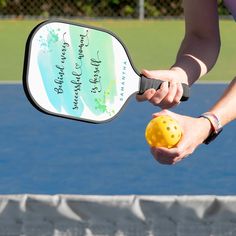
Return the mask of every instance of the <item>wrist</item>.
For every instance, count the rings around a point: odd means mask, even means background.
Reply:
[[[209,136],[213,131],[211,123],[208,119],[205,118],[200,116],[199,118],[198,116],[198,119],[200,123],[200,125],[199,125],[201,128],[202,140],[201,140],[203,144],[204,142]]]
[[[189,85],[187,73],[180,67],[176,66],[174,66],[170,68],[170,70],[175,72],[177,73],[181,83],[185,83],[185,84]]]
[[[197,80],[207,73],[208,70],[207,69],[206,65],[199,59],[195,56],[191,54],[187,53],[182,53],[182,54],[178,56],[176,63],[171,67],[175,68],[176,67],[182,69],[185,73],[187,75],[188,85],[191,85]]]
[[[200,115],[201,120],[202,119],[205,119],[205,121],[208,121],[208,125],[210,125],[210,130],[208,126],[208,135],[204,142],[206,144],[208,144],[216,138],[220,133],[222,131],[222,127],[221,122],[218,116],[211,112],[207,112]]]

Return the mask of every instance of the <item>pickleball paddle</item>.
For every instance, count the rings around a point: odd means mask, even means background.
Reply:
[[[62,21],[56,20],[52,21],[45,21],[35,27],[29,35],[26,45],[23,78],[23,82],[25,93],[32,104],[39,110],[48,114],[73,119],[95,123],[100,123],[109,121],[115,117],[121,111],[129,97],[135,93],[144,93],[147,89],[152,88],[158,89],[161,85],[163,81],[145,78],[144,76],[139,74],[133,65],[127,50],[123,43],[112,33],[104,29]],[[181,100],[184,101],[188,99],[189,95],[189,88],[186,84],[182,84],[184,93]]]

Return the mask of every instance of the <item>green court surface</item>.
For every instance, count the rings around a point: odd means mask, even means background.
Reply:
[[[175,59],[176,54],[184,33],[184,20],[175,20],[152,20],[148,21],[128,20],[98,20],[94,21],[78,20],[74,20],[72,21],[104,28],[112,31],[121,38],[126,45],[129,51],[135,67],[139,70],[143,68],[150,69],[165,69],[172,65]],[[20,20],[13,19],[9,20],[0,20],[0,61],[1,81],[21,81],[23,64],[25,42],[32,28],[43,20]],[[222,46],[218,61],[213,70],[201,80],[208,81],[227,81],[232,79],[236,73],[235,70],[235,62],[236,48],[235,44],[236,40],[236,24],[231,20],[220,20]]]

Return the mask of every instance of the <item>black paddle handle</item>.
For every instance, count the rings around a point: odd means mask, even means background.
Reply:
[[[142,94],[147,90],[151,88],[153,88],[157,90],[159,89],[161,85],[164,81],[156,79],[149,79],[147,78],[143,75],[141,75],[140,83],[140,87],[139,94]],[[183,91],[183,95],[181,99],[181,101],[187,101],[189,99],[190,91],[189,86],[186,84],[182,83]]]

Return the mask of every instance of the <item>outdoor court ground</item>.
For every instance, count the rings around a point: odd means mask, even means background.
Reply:
[[[116,119],[109,123],[96,125],[51,116],[41,113],[32,106],[26,98],[21,84],[0,84],[0,115],[1,119],[0,126],[1,133],[0,138],[0,194],[32,193],[37,194],[114,194],[153,194],[161,195],[176,194],[180,195],[207,194],[225,195],[236,193],[235,183],[236,173],[234,168],[236,163],[234,142],[236,135],[234,131],[236,127],[234,122],[225,127],[218,139],[210,145],[202,145],[192,156],[175,166],[164,166],[157,163],[152,157],[144,137],[145,128],[153,113],[160,110],[149,103],[137,103],[135,97],[131,98],[124,110]],[[192,87],[190,100],[173,110],[179,113],[193,116],[197,116],[208,109],[223,91],[226,86],[225,82],[215,84],[197,84]]]

